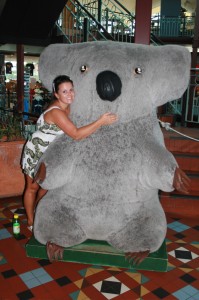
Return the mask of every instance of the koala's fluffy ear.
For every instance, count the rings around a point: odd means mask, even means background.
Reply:
[[[190,53],[184,46],[172,45],[158,46],[157,49],[158,51],[155,52],[155,57],[153,60],[154,67],[153,69],[153,73],[150,80],[151,93],[153,94],[152,98],[156,107],[170,101],[178,99],[182,96],[186,89],[187,89],[190,77],[191,57]]]
[[[63,44],[51,44],[44,49],[40,56],[39,63],[39,75],[40,79],[45,87],[51,92],[52,90],[52,83],[55,77],[59,75],[66,75],[70,74],[72,63],[70,60],[74,55],[74,52],[72,56],[73,51],[71,45],[67,45]]]

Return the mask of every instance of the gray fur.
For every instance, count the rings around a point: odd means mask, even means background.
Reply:
[[[119,121],[113,125],[101,128],[94,134],[82,141],[75,141],[65,135],[56,138],[41,158],[40,162],[44,162],[47,167],[47,176],[41,187],[49,190],[37,207],[34,225],[34,233],[37,240],[44,244],[49,240],[59,245],[66,247],[80,243],[87,239],[105,240],[119,250],[132,252],[149,250],[152,252],[157,250],[163,242],[166,232],[166,219],[158,198],[158,190],[172,191],[173,177],[177,164],[172,154],[165,148],[163,136],[159,126],[155,111],[157,107],[171,100],[181,97],[188,84],[190,63],[190,53],[183,47],[174,45],[157,47],[134,44],[111,42],[91,42],[71,45],[58,44],[48,46],[41,55],[39,67],[40,78],[45,86],[50,90],[54,78],[58,75],[69,75],[74,82],[76,94],[74,103],[71,108],[71,118],[79,127],[93,121],[105,112],[110,111],[119,115]],[[96,91],[96,75],[105,70],[116,72],[122,82],[122,93],[114,102],[102,101]],[[142,75],[134,75],[135,67],[141,67],[143,71]],[[83,65],[87,65],[89,69],[87,73],[81,73],[79,68]]]

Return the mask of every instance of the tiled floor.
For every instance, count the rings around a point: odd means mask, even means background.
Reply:
[[[192,218],[177,218],[173,215],[167,215],[168,227],[167,235],[168,267],[168,271],[164,273],[148,271],[139,271],[102,266],[88,265],[75,263],[59,262],[51,263],[47,260],[38,259],[26,257],[25,245],[31,235],[30,231],[26,228],[26,220],[20,197],[6,199],[0,199],[0,300],[13,300],[17,299],[24,300],[32,299],[45,300],[104,300],[108,299],[123,300],[146,299],[150,300],[161,299],[166,299],[170,300],[175,299],[183,300],[188,299],[199,300],[199,220]],[[12,217],[15,210],[20,214],[21,226],[21,236],[19,240],[15,239],[12,234]]]

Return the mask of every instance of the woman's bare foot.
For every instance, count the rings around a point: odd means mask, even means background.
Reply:
[[[125,255],[126,259],[130,262],[129,263],[135,266],[138,265],[149,255],[150,251],[148,249],[147,251],[139,252],[129,252],[125,253]]]
[[[29,220],[28,218],[27,220],[27,227],[31,232],[33,228],[33,219]]]
[[[33,232],[33,225],[29,225],[31,226],[27,226],[28,230],[31,230],[29,231]]]
[[[64,247],[62,247],[51,242],[47,242],[46,247],[48,258],[50,262],[61,260],[63,260],[63,257]]]

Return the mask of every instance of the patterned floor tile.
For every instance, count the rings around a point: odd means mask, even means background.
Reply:
[[[193,260],[194,258],[195,260],[198,256],[197,254],[191,251],[190,251],[183,247],[180,247],[178,248],[173,251],[168,252],[168,254],[169,254],[179,260],[184,263],[187,263]]]
[[[151,292],[158,297],[158,298],[163,299],[170,295],[170,293],[165,289],[160,287],[156,289]]]
[[[8,230],[6,229],[0,229],[0,240],[10,238],[8,237],[12,237],[12,236]]]
[[[76,291],[72,293],[69,295],[72,300],[90,300],[87,295],[82,292],[83,291],[79,290],[77,291]]]
[[[176,221],[171,223],[170,223],[166,226],[169,228],[177,232],[181,232],[186,230],[189,229],[189,226],[186,225],[178,221]]]
[[[17,294],[18,299],[21,300],[26,300],[34,298],[34,294],[29,290],[25,290],[25,291],[18,293]]]
[[[129,289],[126,285],[121,282],[116,278],[113,276],[102,281],[95,283],[93,286],[108,299],[113,299],[116,295],[120,295],[129,290]]]
[[[20,216],[24,216],[25,215],[25,211],[24,207],[19,207],[17,208],[9,210],[14,214],[18,214]]]
[[[32,272],[27,272],[19,275],[22,280],[26,285],[29,289],[35,287],[53,280],[53,279],[43,268],[39,268],[35,270],[30,271]]]
[[[142,282],[142,275],[140,274],[135,273],[135,274],[127,272],[121,272],[118,274],[114,276],[120,281],[126,284],[129,289],[133,289],[140,285]]]
[[[71,281],[67,276],[63,276],[63,277],[58,278],[55,280],[58,284],[59,286],[63,286],[68,284],[72,282]]]
[[[198,298],[199,300],[199,290],[194,288],[191,286],[187,286],[181,289],[176,292],[173,293],[173,294],[177,299],[182,300],[188,299],[192,299],[192,297]]]

